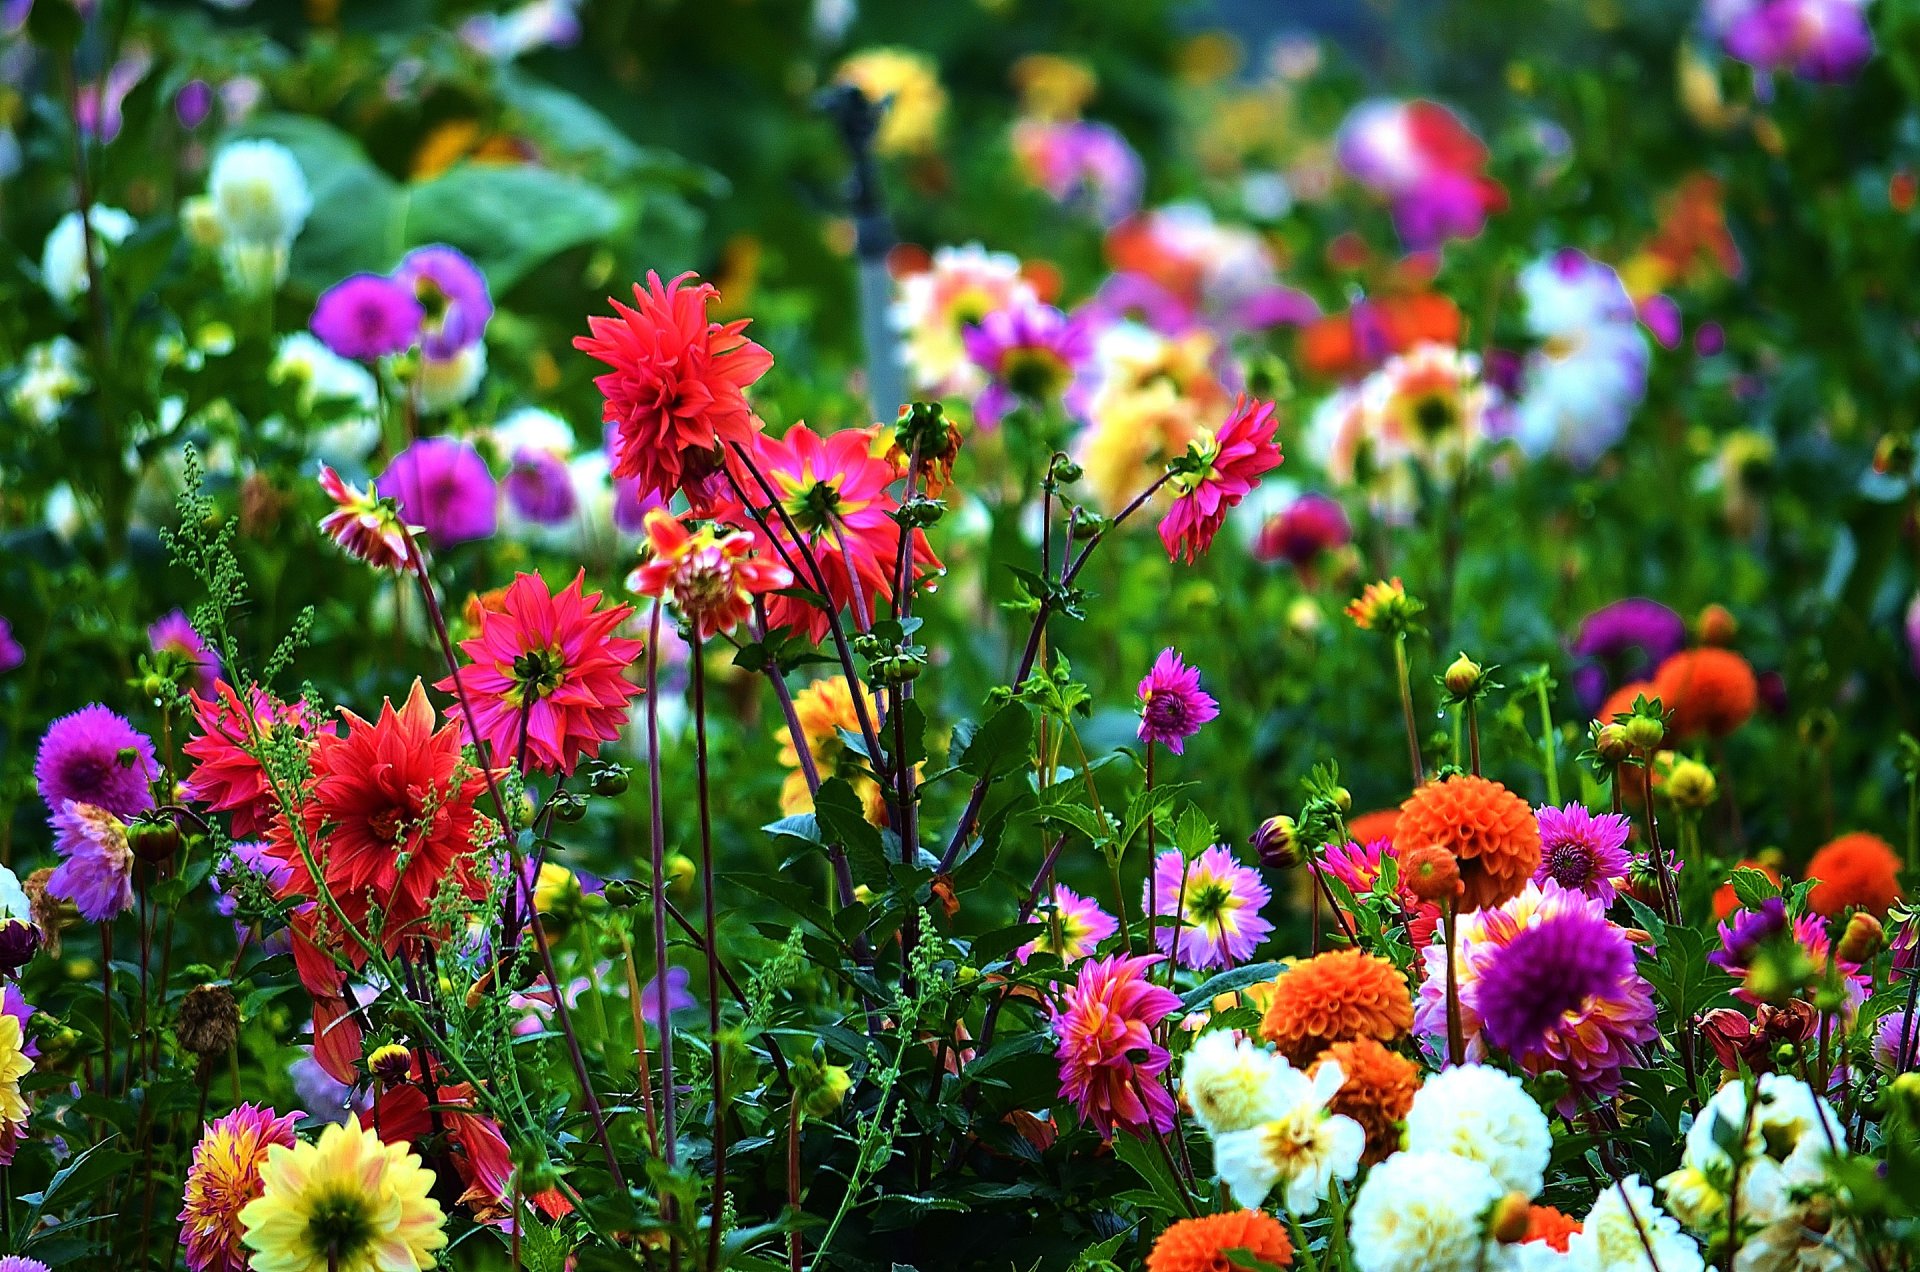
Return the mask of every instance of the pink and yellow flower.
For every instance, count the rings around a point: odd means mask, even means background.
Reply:
[[[1178,493],[1160,524],[1159,533],[1171,559],[1183,558],[1190,563],[1207,550],[1230,511],[1255,489],[1264,474],[1279,466],[1283,456],[1274,439],[1277,428],[1274,403],[1242,397],[1217,432],[1204,433],[1191,444],[1171,483]]]
[[[336,507],[322,518],[318,527],[348,554],[377,569],[399,571],[405,569],[411,561],[410,528],[401,520],[395,501],[346,483],[331,467],[322,464],[320,471],[320,485]]]
[[[655,508],[646,515],[647,558],[626,578],[630,591],[671,602],[705,640],[733,630],[752,616],[754,597],[792,584],[792,575],[784,566],[756,555],[754,536],[742,531],[717,532],[710,524],[691,531],[665,508]]]
[[[1147,913],[1162,917],[1153,935],[1156,946],[1184,967],[1196,970],[1224,969],[1248,960],[1273,927],[1259,912],[1272,896],[1256,871],[1239,863],[1225,845],[1211,845],[1189,863],[1176,849],[1159,853],[1142,901]]]
[[[273,1109],[248,1103],[208,1123],[192,1153],[179,1220],[180,1240],[189,1272],[246,1272],[249,1263],[238,1213],[262,1192],[260,1169],[272,1144],[290,1148],[296,1143],[295,1126],[303,1114],[295,1112],[280,1116]]]
[[[1169,990],[1152,984],[1145,974],[1162,956],[1114,957],[1083,963],[1077,982],[1069,988],[1052,1015],[1060,1072],[1060,1094],[1106,1139],[1121,1130],[1143,1137],[1173,1129],[1178,1109],[1159,1077],[1170,1064],[1170,1053],[1155,1040],[1154,1026],[1181,1006],[1179,998]]]
[[[1045,930],[1033,940],[1019,947],[1015,955],[1022,964],[1037,953],[1053,954],[1064,964],[1072,964],[1096,951],[1100,944],[1118,931],[1117,921],[1090,898],[1083,897],[1063,886],[1053,888],[1051,904],[1036,915],[1036,920],[1045,925]]]

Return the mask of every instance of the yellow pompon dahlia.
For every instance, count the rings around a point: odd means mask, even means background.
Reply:
[[[272,1145],[290,1148],[296,1144],[295,1126],[300,1113],[279,1114],[272,1109],[244,1103],[231,1112],[208,1123],[194,1149],[183,1195],[180,1238],[189,1272],[244,1272],[248,1264],[239,1212],[261,1193],[260,1170]]]
[[[858,736],[861,731],[851,687],[843,675],[815,681],[794,695],[793,706],[820,781],[835,776],[846,778],[860,797],[869,819],[877,824],[884,818],[885,797],[877,784],[860,769],[860,758],[847,748],[839,732],[843,729]],[[782,726],[777,735],[780,741],[779,761],[788,771],[781,792],[781,811],[788,816],[811,812],[813,805],[807,780],[789,730]],[[864,686],[858,687],[871,721],[878,727],[881,718],[872,695]]]
[[[317,1142],[272,1146],[260,1171],[263,1193],[239,1212],[246,1246],[253,1251],[251,1272],[415,1272],[436,1267],[435,1252],[447,1245],[442,1208],[430,1195],[436,1178],[405,1143],[384,1144],[374,1132],[354,1121],[327,1127]]]
[[[875,138],[876,151],[884,155],[919,155],[929,153],[937,142],[947,107],[947,96],[931,60],[919,53],[900,48],[884,47],[863,51],[848,58],[839,69],[836,80],[856,86],[871,101],[889,103]]]

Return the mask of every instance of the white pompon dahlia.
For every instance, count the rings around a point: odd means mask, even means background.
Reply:
[[[1213,1137],[1253,1127],[1278,1111],[1270,1108],[1270,1078],[1280,1070],[1291,1067],[1285,1059],[1246,1038],[1237,1038],[1232,1030],[1216,1029],[1200,1035],[1185,1057],[1182,1070],[1182,1094],[1207,1133]]]
[[[1406,1143],[1409,1151],[1452,1155],[1482,1163],[1504,1190],[1519,1191],[1531,1199],[1541,1190],[1552,1147],[1551,1129],[1546,1116],[1518,1079],[1488,1065],[1466,1064],[1447,1069],[1428,1079],[1414,1097],[1406,1122]]]
[[[1569,1237],[1570,1267],[1576,1272],[1672,1272],[1704,1272],[1704,1262],[1694,1240],[1681,1232],[1676,1221],[1657,1206],[1652,1189],[1634,1174],[1603,1190],[1583,1224],[1583,1230]]]
[[[313,203],[306,177],[291,150],[270,140],[241,140],[224,145],[216,154],[208,178],[208,195],[225,237],[263,245],[288,245],[300,234]]]
[[[89,288],[90,282],[85,245],[86,236],[78,209],[67,213],[57,222],[44,243],[40,266],[41,280],[47,291],[60,303],[70,305]],[[103,263],[108,250],[122,243],[136,228],[135,218],[120,209],[95,203],[86,218],[92,232],[95,265]]]
[[[1357,1272],[1475,1272],[1499,1251],[1486,1231],[1486,1214],[1506,1190],[1480,1162],[1440,1153],[1401,1151],[1373,1168],[1358,1191],[1350,1213],[1349,1240]]]

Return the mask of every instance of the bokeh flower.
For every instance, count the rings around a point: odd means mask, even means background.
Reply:
[[[478,633],[458,646],[470,661],[459,673],[458,688],[464,692],[447,710],[449,720],[464,721],[470,706],[472,736],[484,741],[494,766],[516,763],[523,754],[528,768],[571,774],[581,759],[598,756],[601,745],[618,737],[627,720],[629,703],[642,689],[623,675],[642,651],[641,641],[614,635],[633,612],[623,604],[601,605],[600,593],[584,593],[584,569],[565,587],[556,594],[539,574],[520,573],[495,604],[480,608]],[[457,681],[450,675],[435,687],[453,694]]]
[[[1060,1065],[1060,1095],[1106,1139],[1121,1131],[1142,1136],[1167,1132],[1175,1126],[1178,1110],[1158,1077],[1170,1065],[1170,1053],[1154,1039],[1154,1026],[1181,1006],[1177,995],[1148,981],[1147,972],[1161,956],[1113,957],[1083,963],[1078,978],[1052,1009],[1052,1027],[1058,1042],[1056,1056]]]
[[[1652,693],[1671,714],[1670,729],[1673,736],[1684,739],[1697,736],[1724,737],[1748,721],[1758,704],[1758,681],[1747,660],[1730,650],[1705,647],[1674,654],[1659,666],[1654,676]]]
[[[241,1210],[261,1193],[260,1171],[272,1144],[291,1149],[296,1142],[295,1125],[305,1114],[297,1112],[280,1115],[271,1108],[245,1102],[232,1111],[207,1123],[194,1147],[184,1189],[180,1236],[189,1272],[247,1272],[247,1252],[242,1243]]]
[[[96,702],[52,721],[42,738],[33,769],[37,787],[50,812],[58,817],[69,801],[77,801],[129,819],[154,807],[152,784],[160,774],[152,742],[121,715]]]
[[[424,315],[419,303],[403,285],[383,275],[363,273],[349,276],[320,295],[309,322],[310,330],[327,348],[340,357],[367,362],[404,352],[418,340]]]
[[[1447,848],[1459,860],[1462,889],[1460,908],[1466,911],[1499,905],[1518,894],[1542,861],[1542,843],[1536,819],[1527,803],[1496,781],[1467,773],[1424,783],[1403,804],[1394,835],[1395,851],[1403,856],[1415,848],[1434,843]]]
[[[1143,909],[1163,919],[1152,936],[1157,947],[1181,966],[1196,970],[1223,969],[1247,961],[1273,927],[1259,913],[1272,895],[1255,870],[1239,863],[1228,846],[1215,844],[1188,862],[1177,849],[1160,853],[1144,890]]]
[[[1515,440],[1531,455],[1554,454],[1579,467],[1589,467],[1621,440],[1644,395],[1651,355],[1633,303],[1615,270],[1575,249],[1562,249],[1527,265],[1518,278],[1530,333],[1543,343],[1527,356],[1512,413]]]
[[[885,794],[865,769],[865,762],[845,745],[841,730],[858,735],[861,730],[859,714],[852,697],[855,691],[844,676],[830,676],[810,683],[793,695],[794,710],[808,751],[821,781],[837,775],[847,780],[861,799],[869,820],[877,824],[885,817]],[[780,744],[778,761],[787,771],[779,798],[783,814],[792,815],[813,811],[812,795],[789,729],[783,724],[774,735]],[[857,688],[871,721],[878,727],[882,719],[872,693],[862,684]]]
[[[1685,646],[1687,635],[1685,620],[1671,608],[1644,597],[1627,597],[1597,609],[1583,619],[1570,644],[1571,652],[1581,660],[1574,670],[1574,684],[1584,708],[1605,721],[1612,717],[1599,709],[1610,693],[1623,685],[1647,679],[1658,665]]]
[[[393,272],[393,281],[414,299],[421,317],[419,332],[421,351],[427,360],[445,362],[480,342],[494,310],[485,278],[473,261],[453,247],[437,244],[408,251]]]
[[[1107,124],[1085,120],[1046,120],[1026,118],[1015,122],[1011,138],[1014,155],[1025,177],[1057,203],[1088,212],[1102,225],[1111,225],[1137,210],[1145,173],[1139,156],[1119,132]]]
[[[947,107],[947,97],[933,62],[924,54],[908,48],[888,46],[862,50],[843,61],[834,76],[837,82],[855,85],[872,103],[888,103],[874,138],[875,150],[884,156],[924,155],[933,150],[939,136]]]
[[[1855,906],[1880,916],[1902,896],[1899,880],[1901,865],[1899,854],[1883,838],[1870,832],[1852,832],[1835,838],[1817,850],[1806,866],[1805,877],[1817,881],[1807,900],[1814,913],[1830,917]]]
[[[1304,1065],[1333,1043],[1368,1037],[1387,1044],[1403,1036],[1414,1021],[1413,1009],[1406,981],[1390,962],[1358,950],[1337,950],[1306,959],[1279,974],[1261,1024],[1261,1034],[1295,1065]]]
[[[610,299],[617,317],[590,316],[590,336],[575,337],[574,347],[613,368],[594,379],[605,400],[603,417],[611,427],[612,476],[638,480],[642,493],[666,499],[681,485],[688,450],[710,452],[725,444],[748,444],[756,429],[743,392],[770,369],[773,356],[743,334],[749,320],[711,323],[706,314],[719,293],[690,272],[664,283],[650,270],[644,287],[634,284],[635,308]]]
[[[1274,437],[1278,426],[1273,403],[1241,397],[1218,432],[1203,433],[1190,444],[1184,457],[1176,463],[1170,484],[1177,493],[1158,528],[1170,559],[1184,558],[1189,564],[1207,551],[1230,511],[1256,488],[1264,474],[1279,466],[1283,457]]]
[[[1019,303],[991,311],[964,329],[963,341],[968,359],[986,375],[986,385],[972,403],[976,420],[982,428],[994,428],[1019,405],[1028,404],[1042,409],[1064,402],[1070,413],[1078,414],[1081,405],[1071,391],[1079,372],[1093,354],[1092,334],[1084,319],[1068,316],[1052,306],[1036,303]]]
[[[436,1179],[407,1144],[387,1144],[357,1121],[327,1126],[316,1142],[271,1145],[260,1169],[262,1192],[239,1212],[253,1272],[393,1272],[434,1266],[436,1252],[447,1246],[442,1207],[431,1195]]]
[[[1875,41],[1866,16],[1867,0],[1709,0],[1703,7],[1704,21],[1728,55],[1763,72],[1785,72],[1809,81],[1835,83],[1851,80],[1872,56]]]
[[[211,694],[222,669],[220,658],[195,629],[183,611],[176,608],[149,626],[147,632],[150,647],[156,655],[169,655],[188,671],[186,687],[193,691]]]
[[[1040,300],[1031,283],[1023,276],[1019,259],[1009,254],[990,252],[978,243],[937,249],[926,267],[906,273],[899,281],[897,298],[890,314],[894,326],[903,333],[909,379],[916,390],[936,397],[972,395],[985,388],[985,375],[967,356],[965,333],[992,313],[1038,305]]]
[[[1309,492],[1298,497],[1264,523],[1253,545],[1253,556],[1262,561],[1284,560],[1303,573],[1308,571],[1324,553],[1343,547],[1352,540],[1351,523],[1342,505],[1336,500],[1323,494]]]
[[[417,439],[395,457],[375,484],[378,495],[393,500],[399,516],[422,529],[442,547],[490,537],[497,528],[499,490],[485,460],[470,443],[447,435]]]
[[[1450,238],[1473,238],[1481,231],[1488,215],[1506,206],[1503,187],[1484,174],[1489,158],[1486,146],[1448,108],[1430,101],[1373,100],[1356,106],[1340,127],[1335,143],[1339,161],[1350,175],[1389,204],[1396,229],[1408,249],[1435,247]]]

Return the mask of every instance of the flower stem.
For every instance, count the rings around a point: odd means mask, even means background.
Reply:
[[[657,659],[661,629],[662,605],[657,599],[652,608],[645,664],[646,725],[649,775],[651,894],[655,962],[654,973],[660,987],[656,1017],[661,1059],[661,1113],[663,1157],[670,1167],[677,1163],[672,1034],[666,980],[668,961],[666,921],[664,807],[661,774],[658,696]]]
[[[1557,745],[1546,678],[1543,673],[1536,683],[1543,732],[1541,740],[1543,771],[1546,780],[1549,805],[1560,805],[1560,792],[1557,765]]]
[[[1423,784],[1425,777],[1413,700],[1409,665],[1405,647],[1405,634],[1396,632],[1393,643],[1397,680],[1409,750],[1413,783],[1416,789]]]
[[[719,1267],[719,1247],[726,1193],[726,1142],[724,1082],[724,1050],[720,1032],[720,971],[717,938],[714,860],[711,823],[704,665],[704,643],[697,624],[693,628],[691,675],[694,717],[697,803],[700,841],[707,976],[707,999],[712,1071],[714,1176],[709,1233],[708,1266]]]
[[[1464,1044],[1458,981],[1456,926],[1456,902],[1450,897],[1445,900],[1442,917],[1446,957],[1446,997],[1449,1065],[1460,1065],[1464,1058]]]

